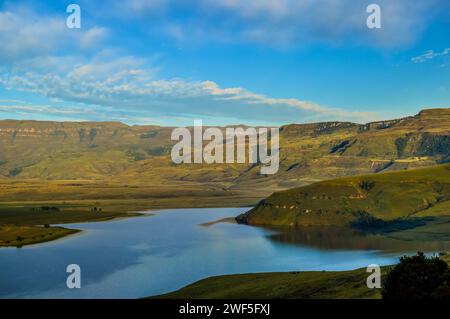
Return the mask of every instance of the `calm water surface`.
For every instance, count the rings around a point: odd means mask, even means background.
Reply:
[[[136,298],[169,292],[203,278],[215,275],[256,272],[311,270],[339,270],[360,268],[374,263],[382,265],[394,263],[399,255],[417,250],[414,245],[371,235],[329,228],[309,228],[286,231],[278,229],[271,230],[243,225],[220,223],[206,227],[199,224],[237,215],[247,210],[246,208],[218,208],[214,209],[181,209],[152,212],[156,215],[105,222],[72,224],[64,226],[84,230],[81,234],[56,241],[22,248],[0,248],[0,297],[77,298]],[[80,264],[82,275],[82,289],[66,289],[66,267],[70,264]]]

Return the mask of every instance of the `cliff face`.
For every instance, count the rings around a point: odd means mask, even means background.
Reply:
[[[11,136],[35,137],[54,136],[55,134],[62,133],[68,136],[76,136],[82,130],[89,130],[94,129],[99,130],[112,131],[120,129],[124,129],[128,127],[127,125],[117,122],[57,122],[35,121],[26,121],[4,120],[0,122],[0,136]]]
[[[52,179],[105,178],[118,174],[138,162],[134,159],[145,157],[147,152],[153,147],[165,146],[170,143],[170,129],[151,126],[135,126],[131,127],[121,123],[113,122],[62,122],[16,121],[6,120],[8,121],[0,121],[0,176],[8,178],[48,178]]]
[[[343,122],[330,122],[307,124],[295,124],[283,126],[280,132],[280,170],[275,176],[261,176],[259,165],[204,165],[178,166],[173,164],[170,158],[172,128],[152,126],[129,126],[116,122],[64,122],[14,121],[10,120],[0,121],[0,178],[79,179],[107,179],[128,176],[135,178],[157,178],[163,181],[177,180],[199,182],[219,181],[228,183],[227,187],[250,187],[256,183],[262,187],[292,187],[313,181],[351,175],[428,166],[447,161],[450,147],[450,109],[423,110],[417,115],[401,119],[362,124]]]

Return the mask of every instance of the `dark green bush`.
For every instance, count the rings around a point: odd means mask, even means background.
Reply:
[[[444,261],[436,257],[427,258],[423,253],[419,252],[417,255],[409,257],[405,256],[400,259],[400,263],[393,268],[389,273],[384,283],[382,293],[383,299],[450,299],[450,272],[448,264]]]

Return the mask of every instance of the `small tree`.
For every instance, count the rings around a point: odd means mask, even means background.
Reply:
[[[445,299],[450,298],[450,270],[448,264],[444,261],[436,257],[427,258],[421,251],[417,255],[409,257],[407,256],[400,258],[400,263],[392,269],[385,280],[382,292],[383,299]]]

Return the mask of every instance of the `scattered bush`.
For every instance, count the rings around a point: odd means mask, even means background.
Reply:
[[[145,154],[137,151],[130,150],[126,152],[126,155],[133,158],[134,161],[140,161],[145,159],[146,158]]]
[[[61,210],[57,207],[45,206],[40,207],[40,210],[43,211],[57,211]]]
[[[158,135],[158,131],[148,131],[148,132],[141,134],[140,137],[142,139],[154,138],[155,137]]]
[[[373,181],[361,181],[359,185],[361,189],[366,190],[364,191],[369,191],[374,188],[375,184],[375,182]]]
[[[164,146],[166,147],[154,147],[147,150],[147,154],[149,155],[156,156],[161,156],[170,154],[170,151],[171,149],[172,148]]]
[[[22,168],[21,167],[17,167],[9,171],[9,175],[12,177],[14,177],[18,175],[22,172]]]

